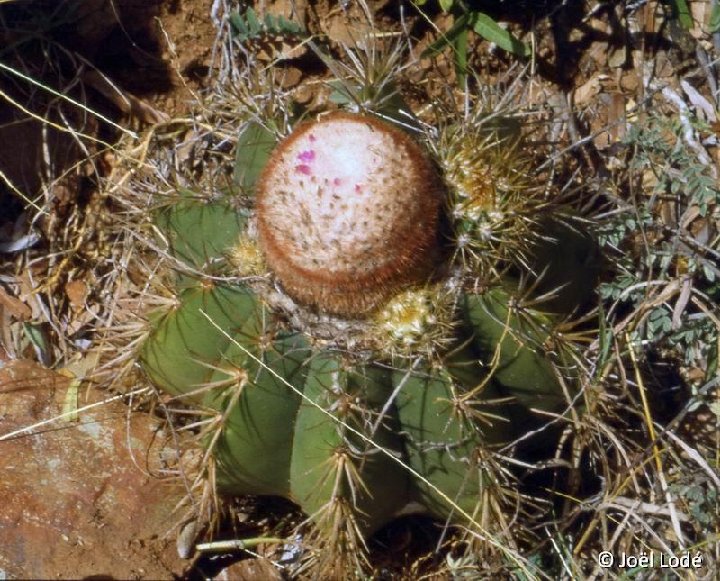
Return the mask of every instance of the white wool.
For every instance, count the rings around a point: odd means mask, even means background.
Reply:
[[[294,141],[285,151],[275,174],[267,187],[265,203],[272,211],[276,234],[297,251],[295,257],[300,266],[316,268],[321,266],[332,270],[350,268],[358,263],[357,257],[383,248],[396,222],[413,202],[415,193],[396,186],[411,179],[411,166],[408,162],[408,153],[386,134],[373,128],[361,120],[338,119],[317,125]],[[384,257],[380,256],[375,259],[382,264]]]

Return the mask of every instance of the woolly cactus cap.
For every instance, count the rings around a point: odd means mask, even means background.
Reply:
[[[371,310],[401,287],[425,278],[431,270],[438,237],[437,228],[440,209],[440,180],[433,165],[421,148],[403,131],[374,117],[345,113],[332,113],[300,126],[275,149],[259,180],[257,208],[259,241],[269,265],[290,295],[298,301],[318,307],[321,311],[343,315],[357,315]]]

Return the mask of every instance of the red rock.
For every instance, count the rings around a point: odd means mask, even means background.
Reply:
[[[150,447],[157,426],[148,414],[129,413],[129,408],[118,400],[79,413],[78,422],[59,420],[13,435],[17,431],[60,414],[68,383],[66,378],[27,361],[13,361],[0,368],[0,496],[0,573],[12,578],[75,578],[92,575],[108,575],[114,578],[171,578],[182,573],[188,564],[177,557],[172,540],[164,538],[174,523],[172,509],[184,494],[178,486],[151,476],[144,470],[146,466],[157,469],[159,451]],[[87,398],[81,397],[80,407],[109,398],[109,394],[92,389]]]

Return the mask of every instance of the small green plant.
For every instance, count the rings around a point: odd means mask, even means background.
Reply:
[[[666,2],[671,8],[673,17],[677,19],[682,27],[687,30],[692,29],[694,25],[692,15],[686,0],[666,0]]]
[[[288,19],[281,15],[274,15],[268,12],[262,20],[252,7],[248,7],[244,13],[234,12],[229,15],[228,20],[233,29],[236,38],[241,42],[245,42],[269,36],[292,37],[297,37],[305,34],[303,27],[298,23]]]
[[[680,119],[652,116],[645,123],[634,125],[625,141],[631,152],[628,169],[636,193],[632,203],[622,204],[600,228],[600,243],[614,259],[616,274],[613,280],[600,286],[601,297],[611,303],[611,315],[616,311],[629,309],[628,319],[633,340],[655,349],[672,349],[686,368],[704,369],[706,382],[716,374],[718,326],[713,314],[718,296],[717,242],[711,232],[720,199],[720,191],[711,165],[700,160],[696,149],[687,140],[688,135],[709,131],[703,124],[690,118],[685,125]]]
[[[449,30],[441,32],[441,36],[425,50],[424,56],[436,54],[448,46],[452,47],[456,71],[460,85],[464,85],[464,80],[467,74],[468,36],[469,32],[473,31],[481,37],[508,52],[523,57],[528,57],[532,54],[530,47],[504,28],[486,13],[470,8],[462,0],[437,0],[442,11],[453,15],[453,23]],[[427,0],[415,0],[415,4],[420,7],[427,5]]]

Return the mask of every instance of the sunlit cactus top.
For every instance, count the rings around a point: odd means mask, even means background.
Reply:
[[[346,315],[357,315],[373,309],[401,287],[425,278],[431,269],[437,244],[437,230],[440,207],[440,181],[434,167],[421,148],[403,131],[373,117],[344,113],[334,113],[300,126],[276,148],[260,179],[257,206],[259,240],[268,264],[291,296],[324,312]]]

